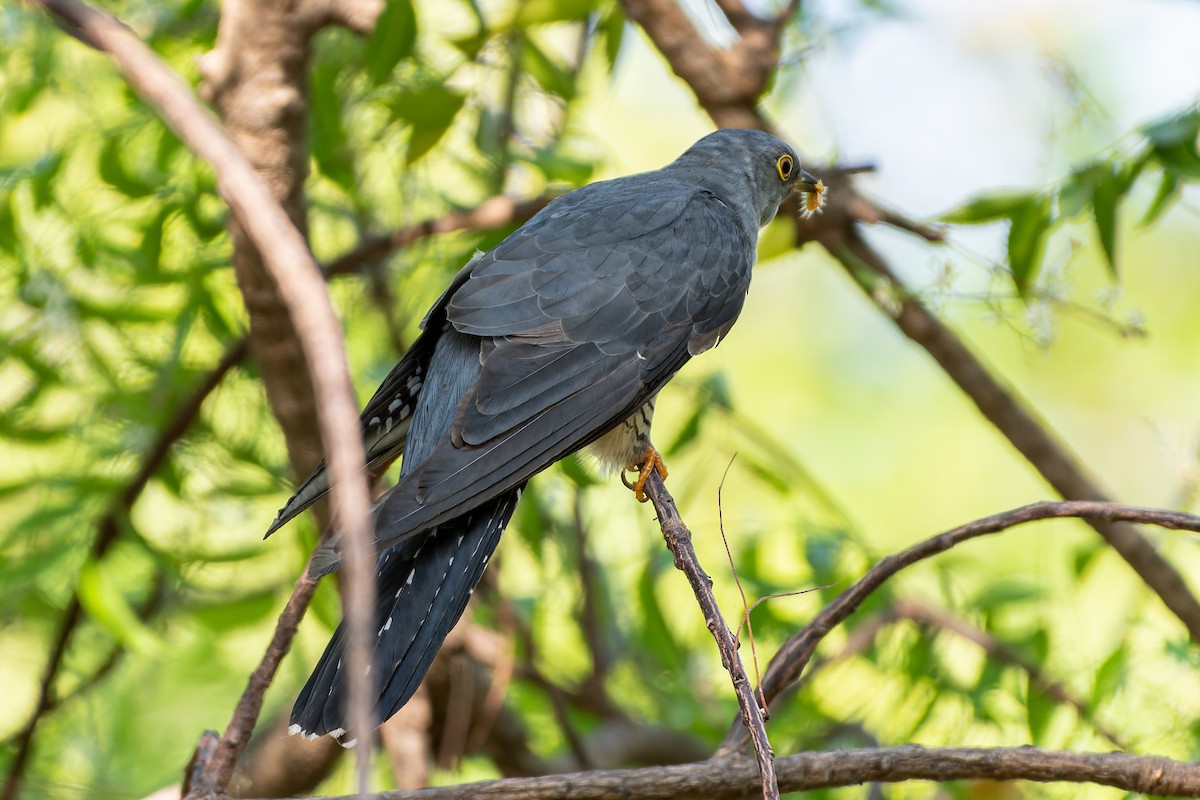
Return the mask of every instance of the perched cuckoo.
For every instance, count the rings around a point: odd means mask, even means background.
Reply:
[[[651,470],[666,471],[649,435],[656,394],[691,357],[716,345],[730,329],[742,308],[755,258],[758,233],[793,191],[808,192],[810,210],[818,206],[825,186],[800,167],[793,149],[777,138],[759,131],[726,129],[705,136],[672,163],[659,170],[592,184],[556,199],[487,254],[477,255],[459,272],[425,317],[420,335],[361,413],[368,466],[376,469],[403,455],[399,481],[373,508],[377,590],[376,639],[370,676],[375,683],[376,719],[384,722],[411,698],[480,579],[528,479],[586,445],[604,465],[638,473],[631,485],[639,497]],[[313,737],[329,733],[340,739],[346,733],[348,685],[343,665],[344,625],[338,629],[293,707],[291,732]],[[302,485],[271,526],[271,533],[328,492],[328,475],[321,468]],[[317,577],[339,568],[336,537],[316,554],[310,571]]]

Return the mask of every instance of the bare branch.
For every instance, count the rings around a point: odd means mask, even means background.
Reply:
[[[643,28],[679,77],[689,84],[701,105],[720,127],[765,128],[762,118],[754,109],[766,82],[766,75],[743,61],[744,49],[720,50],[707,43],[683,10],[674,0],[622,0],[622,5],[627,15]],[[773,53],[769,59],[773,67],[776,58]]]
[[[435,235],[467,230],[480,231],[492,230],[525,222],[552,200],[555,195],[545,195],[522,201],[503,195],[494,195],[472,209],[454,212],[405,227],[388,234],[366,237],[357,247],[324,266],[325,276],[330,277],[352,272],[364,264],[410,245],[421,239]]]
[[[775,771],[774,756],[765,728],[764,716],[739,656],[737,639],[729,628],[712,592],[712,581],[700,565],[691,542],[691,533],[683,521],[672,497],[666,489],[662,478],[656,470],[651,473],[646,485],[646,493],[654,506],[664,538],[674,557],[675,566],[685,574],[705,618],[706,624],[717,643],[724,668],[729,672],[738,701],[745,730],[749,731],[757,761],[761,791],[765,800],[778,799],[780,790]]]
[[[899,747],[860,749],[790,755],[777,759],[781,789],[792,792],[876,782],[971,780],[1094,783],[1155,796],[1200,797],[1200,765],[1161,757],[1111,753],[1077,753],[1044,750],[1033,747],[1003,748],[926,748],[907,744]],[[374,796],[376,800],[562,800],[628,800],[631,796],[647,800],[734,800],[757,791],[758,772],[748,759],[728,758],[675,766],[565,774],[531,778],[519,778],[401,792],[383,792]],[[351,800],[348,796],[317,800]]]
[[[1069,517],[1150,524],[1172,529],[1200,531],[1200,517],[1180,512],[1095,501],[1043,501],[992,515],[942,533],[879,561],[856,583],[844,591],[828,605],[802,630],[788,639],[768,664],[761,688],[769,703],[773,702],[787,686],[798,678],[811,658],[819,642],[834,628],[855,612],[866,598],[890,578],[905,568],[974,538],[1003,531],[1015,526],[1038,520]],[[735,752],[745,745],[748,733],[736,722],[719,749],[718,754]]]

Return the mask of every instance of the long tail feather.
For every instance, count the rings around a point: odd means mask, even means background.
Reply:
[[[410,699],[428,670],[443,641],[460,618],[512,514],[521,491],[519,487],[418,538],[405,541],[382,553],[377,562],[376,642],[370,671],[375,681],[376,703],[374,711],[377,722],[382,723]],[[293,707],[290,732],[312,737],[330,733],[341,742],[348,729],[347,709],[348,679],[344,658],[344,622],[339,627]]]

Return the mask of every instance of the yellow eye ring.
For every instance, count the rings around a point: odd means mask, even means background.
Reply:
[[[785,181],[789,180],[794,168],[794,160],[790,154],[784,154],[779,157],[776,163],[777,172],[781,180]]]

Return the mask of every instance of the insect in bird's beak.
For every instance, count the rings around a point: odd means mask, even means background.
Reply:
[[[825,203],[825,195],[827,188],[824,182],[801,168],[800,173],[801,180],[797,181],[796,188],[804,195],[804,207],[801,216],[806,219],[822,209]]]

